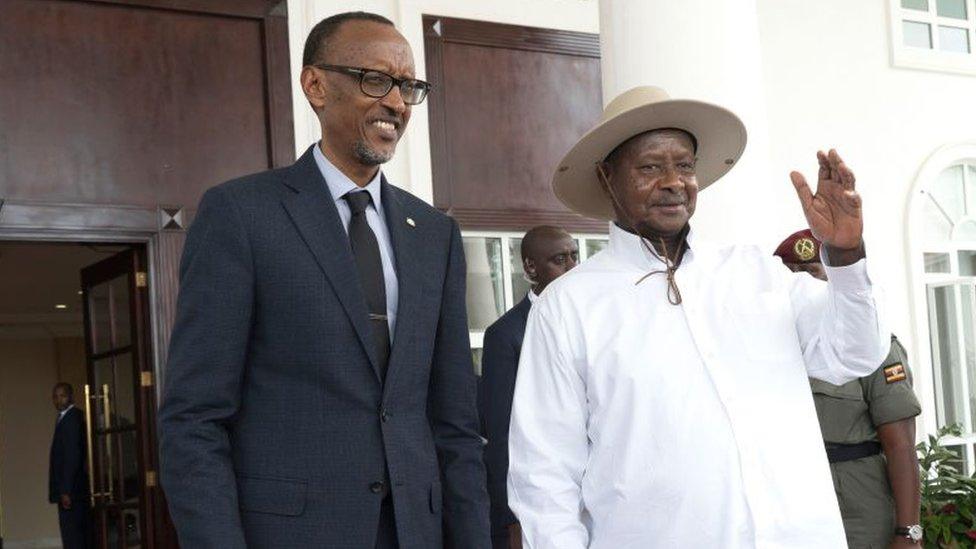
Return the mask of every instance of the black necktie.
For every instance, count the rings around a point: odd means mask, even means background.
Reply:
[[[390,337],[387,316],[385,284],[383,269],[379,248],[375,235],[367,222],[366,209],[371,201],[371,195],[365,191],[354,191],[344,195],[352,214],[348,229],[349,238],[367,305],[372,343],[378,359],[381,376],[385,378],[390,349]]]

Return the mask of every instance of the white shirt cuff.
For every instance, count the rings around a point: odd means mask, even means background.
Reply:
[[[871,280],[868,274],[866,263],[866,258],[863,258],[850,265],[838,267],[833,267],[828,265],[824,261],[824,266],[828,279],[832,287],[841,292],[853,292],[851,293],[870,291],[872,286]]]

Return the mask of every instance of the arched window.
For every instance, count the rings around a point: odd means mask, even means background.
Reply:
[[[976,334],[976,149],[976,145],[938,151],[922,170],[912,204],[909,233],[913,242],[913,264],[922,268],[916,273],[916,316],[923,346],[920,352],[922,362],[929,361],[931,380],[928,389],[934,393],[936,427],[957,423],[963,426],[964,436],[951,442],[963,454],[965,469],[970,472],[976,470]],[[923,347],[927,339],[928,353]],[[919,394],[924,402],[927,396]]]

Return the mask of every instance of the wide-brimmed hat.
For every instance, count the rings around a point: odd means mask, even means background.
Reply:
[[[586,217],[604,220],[613,220],[614,211],[610,200],[597,176],[596,165],[618,146],[632,137],[651,130],[670,128],[681,129],[693,135],[697,142],[697,157],[696,172],[699,188],[704,189],[728,172],[742,155],[746,142],[746,129],[741,120],[729,110],[706,102],[684,99],[672,99],[664,89],[650,86],[642,86],[623,92],[607,105],[599,123],[584,135],[560,162],[553,177],[552,185],[555,195],[570,209]]]

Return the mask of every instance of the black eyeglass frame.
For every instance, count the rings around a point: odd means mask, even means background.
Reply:
[[[361,91],[367,96],[379,99],[384,97],[390,93],[394,87],[400,88],[401,96],[405,98],[403,86],[405,84],[419,85],[424,89],[424,93],[419,102],[413,103],[409,103],[404,98],[404,102],[410,105],[418,105],[422,103],[433,88],[431,84],[425,81],[417,79],[400,79],[382,71],[361,67],[354,67],[319,63],[311,65],[322,70],[330,71],[358,77]],[[390,85],[386,92],[380,95],[375,95],[366,91],[364,84],[365,76],[370,73],[375,73],[384,76],[390,80]]]

